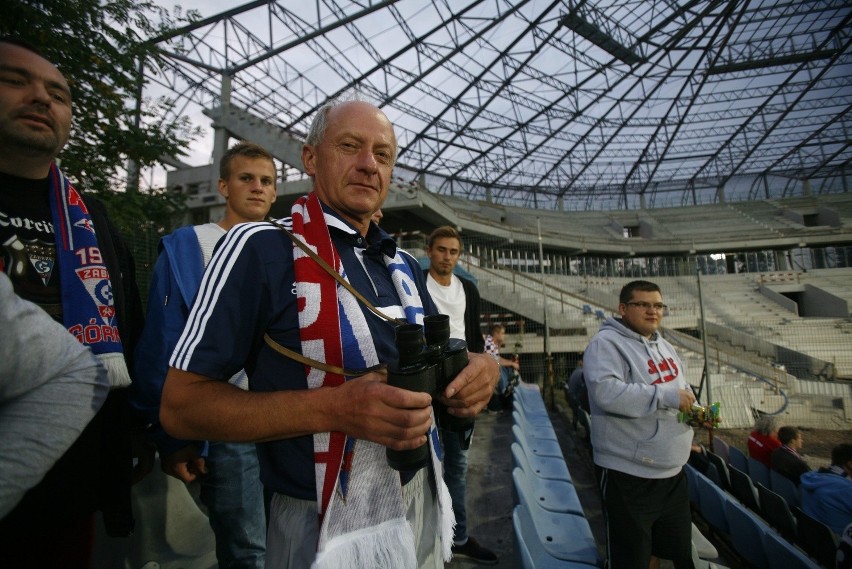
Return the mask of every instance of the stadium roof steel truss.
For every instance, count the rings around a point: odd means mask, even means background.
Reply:
[[[422,177],[431,191],[508,204],[551,209],[613,209],[691,204],[847,190],[850,159],[852,5],[848,1],[686,0],[415,0],[381,1],[317,0],[313,2],[256,1],[197,22],[154,41],[166,57],[167,66],[146,72],[148,89],[167,89],[180,115],[220,106],[224,99],[297,136],[303,136],[316,109],[329,98],[355,88],[377,101],[396,125],[400,148],[397,174],[406,179]]]

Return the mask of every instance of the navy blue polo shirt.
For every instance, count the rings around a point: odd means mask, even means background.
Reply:
[[[283,231],[269,223],[247,223],[236,226],[221,240],[214,256],[207,268],[192,312],[170,362],[173,367],[226,381],[241,368],[247,370],[250,391],[272,391],[308,389],[303,366],[277,353],[265,344],[263,337],[266,333],[283,346],[301,353],[293,260],[293,243]],[[365,240],[352,226],[323,205],[332,241],[340,256],[344,271],[351,285],[379,309],[392,316],[401,316],[401,303],[382,256],[394,256],[397,250],[393,238],[373,223]],[[312,436],[258,443],[262,482],[270,490],[304,500],[316,500]],[[394,341],[394,326],[361,305],[380,363],[394,362],[398,356]],[[413,275],[426,315],[437,313],[416,260],[404,251],[401,256]],[[344,361],[346,367],[359,367]]]

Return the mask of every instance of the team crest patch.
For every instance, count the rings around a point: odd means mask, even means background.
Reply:
[[[76,269],[75,272],[89,294],[96,304],[99,313],[104,322],[110,324],[115,314],[115,309],[113,305],[113,293],[107,269],[103,266],[90,266]]]
[[[26,242],[25,248],[30,264],[39,276],[45,286],[47,286],[55,266],[54,248],[46,246],[36,241]]]
[[[31,239],[23,240],[14,235],[3,244],[10,259],[10,276],[23,277],[27,272],[27,263],[31,266],[46,287],[49,283],[53,270],[56,265],[55,250],[53,246],[37,239]]]

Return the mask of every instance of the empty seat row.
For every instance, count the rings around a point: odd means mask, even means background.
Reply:
[[[515,543],[515,565],[520,568],[569,569],[590,569],[604,565],[573,483],[540,391],[536,385],[521,384],[514,390],[513,405],[513,442],[511,447],[514,463],[512,475],[515,503],[513,514],[513,524]]]

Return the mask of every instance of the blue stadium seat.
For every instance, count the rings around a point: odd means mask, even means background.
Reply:
[[[527,474],[533,474],[545,479],[554,480],[562,480],[568,482],[572,482],[571,477],[566,464],[564,460],[551,457],[546,457],[530,456],[524,451],[522,446],[518,443],[512,443],[511,448],[515,466],[520,468]]]
[[[595,310],[595,314],[596,318],[600,320],[604,320],[606,317],[604,312],[602,311],[604,310],[597,309],[599,310]]]
[[[703,475],[719,487],[722,488],[722,483],[717,469],[715,465],[708,462],[708,463],[704,472],[703,471]]]
[[[729,536],[738,554],[746,560],[750,565],[759,569],[770,569],[764,549],[764,534],[773,531],[759,518],[735,500],[727,500],[724,505],[729,528]],[[772,569],[776,569],[773,565]]]
[[[586,304],[585,303],[582,307],[582,311],[584,315],[590,315],[594,312],[593,311],[590,305]]]
[[[798,507],[793,507],[792,510],[797,522],[798,545],[821,564],[826,567],[834,567],[835,558],[839,543],[838,536],[825,524],[811,517]]]
[[[689,464],[684,465],[684,471],[687,477],[689,497],[689,500],[693,507],[700,510],[700,496],[698,490],[698,483],[696,479],[697,470]]]
[[[708,524],[716,531],[724,535],[728,534],[729,530],[724,503],[733,499],[729,495],[706,477],[700,473],[696,471],[695,478],[698,488],[701,515]]]
[[[819,565],[808,557],[804,552],[777,533],[771,531],[763,534],[764,550],[766,554],[769,567],[782,569],[819,569]]]
[[[545,409],[532,409],[525,407],[524,403],[515,401],[513,404],[513,413],[517,413],[527,422],[536,425],[551,425],[551,420],[549,415]]]
[[[513,397],[513,402],[518,405],[525,407],[530,410],[535,409],[545,409],[544,401],[536,385],[521,382],[517,385],[513,394],[518,396]],[[533,385],[532,389],[528,386]]]
[[[537,402],[531,397],[527,396],[526,400],[523,396],[517,395],[517,387],[513,390],[512,405],[513,410],[523,411],[533,415],[547,414],[547,410],[543,401]]]
[[[748,457],[739,448],[730,445],[728,449],[729,453],[729,464],[737,468],[743,472],[750,475],[749,468]]]
[[[707,450],[706,453],[707,458],[710,464],[714,466],[718,475],[716,480],[714,480],[723,490],[730,491],[730,477],[727,466],[723,459],[711,451]]]
[[[522,413],[514,409],[513,414],[513,423],[521,428],[524,432],[529,434],[538,439],[544,439],[556,441],[557,438],[551,422],[548,418],[539,417],[531,421],[521,414]]]
[[[527,454],[538,456],[559,458],[565,460],[558,441],[551,439],[538,439],[529,432],[524,430],[521,426],[516,424],[512,426],[513,437],[515,442],[521,444]]]
[[[773,470],[769,470],[770,482],[770,489],[783,497],[787,502],[790,507],[801,505],[800,491],[799,488],[793,481]]]
[[[749,456],[748,461],[748,473],[754,483],[760,483],[771,489],[771,485],[769,475],[769,469],[764,464]]]
[[[711,450],[720,457],[721,457],[726,464],[730,462],[729,455],[730,457],[729,445],[722,438],[718,437],[714,437]]]
[[[515,467],[512,474],[514,486],[519,503],[526,505],[529,509],[539,508],[558,513],[567,513],[577,515],[585,515],[576,490],[571,483],[560,480],[547,480],[525,472],[521,468]]]
[[[541,389],[537,384],[533,383],[522,382],[516,387],[516,391],[524,402],[531,402],[544,406],[544,399],[541,394]]]
[[[521,420],[516,422],[519,424],[529,424],[536,427],[552,428],[552,423],[550,417],[546,412],[536,411],[531,411],[523,407],[523,404],[513,403],[513,420],[516,413]]]
[[[760,502],[762,517],[786,539],[791,542],[795,542],[797,537],[797,522],[788,503],[782,496],[758,483],[757,486]]]
[[[758,493],[751,479],[747,474],[730,465],[729,472],[731,483],[731,493],[748,508],[754,512],[761,512],[758,497]]]
[[[517,541],[524,544],[530,554],[530,567],[546,567],[545,563],[552,563],[551,559],[582,564],[593,567],[603,567],[603,560],[599,553],[588,522],[585,517],[568,514],[562,514],[539,510],[533,515],[530,509],[520,504],[513,509],[513,520]]]
[[[514,402],[513,405],[513,413],[516,413],[522,417],[526,422],[537,425],[546,424],[550,424],[551,422],[549,414],[545,411],[536,409],[532,410],[524,407],[524,403]]]

